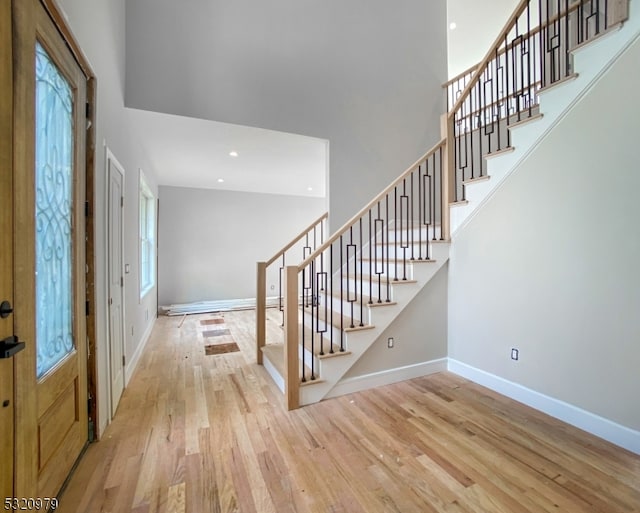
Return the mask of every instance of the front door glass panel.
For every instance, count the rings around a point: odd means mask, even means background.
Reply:
[[[72,238],[74,139],[73,114],[73,91],[68,82],[42,46],[37,43],[36,52],[36,167],[35,171],[36,191],[35,212],[36,234],[36,315],[37,377],[42,377],[73,351],[73,279]]]

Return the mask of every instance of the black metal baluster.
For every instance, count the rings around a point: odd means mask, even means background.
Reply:
[[[406,177],[403,181],[403,193],[400,198],[400,246],[402,249],[403,282],[407,280],[406,272],[407,268],[407,250],[409,246],[408,242],[409,212],[409,198],[406,194]]]
[[[311,304],[311,335],[311,373],[310,378],[313,382],[315,379],[315,369],[314,346],[316,331],[316,326],[314,326],[314,315],[317,323],[319,321],[318,317],[319,313],[317,302],[315,299],[317,291],[315,290],[316,286],[315,258],[310,264],[311,278],[311,282],[310,284],[312,297]],[[303,343],[303,368],[306,362],[306,345]]]
[[[340,239],[340,352],[344,352],[344,281],[345,281],[343,273],[344,272],[343,263],[343,237],[341,234]],[[348,274],[347,279],[348,281]]]
[[[334,311],[333,304],[334,297],[333,294],[333,262],[333,242],[329,247],[329,261],[330,277],[329,281],[330,291],[330,305],[329,309],[330,319],[329,329],[330,341],[330,354],[334,354],[334,341],[333,318]],[[338,276],[340,276],[341,271],[339,271]]]
[[[381,217],[381,210],[380,203],[378,200],[377,209],[377,218],[374,222],[374,237],[375,247],[374,256],[375,260],[374,265],[375,266],[374,271],[377,276],[378,284],[378,303],[382,303],[382,275],[384,272],[384,254],[385,246],[384,229],[385,231],[384,221]],[[378,233],[379,233],[382,241],[381,245],[378,244]],[[378,256],[378,246],[382,254],[383,255]]]
[[[546,34],[545,33],[547,29],[543,24],[543,17],[542,0],[538,0],[538,9],[539,25],[540,29],[538,33],[539,44],[540,62],[540,80],[541,88],[544,88],[546,85],[546,76],[545,72],[546,66],[546,47],[545,49]]]
[[[389,196],[388,193],[385,197],[386,209],[386,243],[383,247],[383,266],[384,264],[384,252],[386,248],[386,283],[387,295],[386,302],[390,302],[390,286],[389,251],[390,246],[389,233]]]
[[[411,195],[410,205],[411,207],[410,220],[411,228],[410,226],[411,252],[411,261],[415,260],[414,253],[415,244],[414,223],[414,197],[415,199],[414,190],[414,181],[415,171],[412,171],[410,176],[411,180],[411,185],[410,189],[411,191]]]
[[[398,218],[398,196],[397,185],[394,189],[394,245],[393,243],[394,251],[394,281],[398,281]]]
[[[460,160],[461,145],[459,138],[460,128],[459,115],[458,111],[454,116],[454,142],[453,140],[454,147],[454,171],[453,176],[454,180],[453,188],[454,186],[454,201],[459,201],[460,197],[458,191],[458,171],[461,165]]]
[[[423,213],[422,194],[422,167],[423,166],[419,165],[418,170],[418,221],[419,219],[418,228],[418,235],[419,239],[418,246],[419,251],[418,260],[422,261],[422,224],[421,222]],[[428,231],[426,234],[427,241],[428,239]]]
[[[439,169],[440,181],[439,179],[440,188],[442,188],[443,178],[443,173],[445,172],[443,164],[443,147],[441,146],[439,150]],[[446,197],[444,201],[440,200],[440,215],[441,223],[444,217],[444,209],[449,207],[446,203]],[[441,241],[445,240],[444,235],[441,224],[440,235],[440,239]],[[433,206],[434,218],[435,216],[435,190],[434,192],[434,199]],[[435,166],[434,168],[434,178],[435,176]],[[442,198],[442,194],[440,194],[440,198]]]
[[[301,380],[303,383],[306,382],[306,372],[304,358],[304,351],[306,339],[306,316],[304,312],[304,305],[305,301],[303,297],[303,304],[302,327],[302,342],[303,352],[302,357],[303,361],[302,368],[302,378]],[[307,267],[302,272],[302,285],[303,295],[304,297],[304,292],[306,289],[306,281]]]
[[[284,308],[283,299],[284,301],[283,294],[283,279],[285,267],[286,266],[285,259],[285,253],[282,253],[282,265],[279,270],[279,310],[281,313],[282,322],[281,326],[284,327]]]
[[[323,326],[321,326],[320,321],[320,315],[318,311],[316,329],[319,335],[320,346],[320,350],[319,355],[324,355],[324,336],[327,331],[327,325],[329,317],[328,307],[329,305],[329,301],[325,299],[324,304]],[[327,287],[326,283],[328,276],[327,272],[322,271],[317,274],[317,281],[316,288],[319,290],[325,290]],[[318,300],[318,308],[320,308],[320,303]],[[312,354],[316,354],[315,353],[312,349]]]
[[[511,134],[509,128],[508,130],[511,113],[511,108],[509,104],[509,70],[508,47],[508,37],[505,33],[505,37],[504,44],[505,44],[503,81],[503,97],[500,101],[504,102],[505,107],[506,131],[506,139],[507,139],[505,147],[510,147],[510,142]],[[517,27],[517,20],[516,25]]]
[[[369,304],[373,304],[373,268],[372,247],[376,242],[376,237],[374,232],[372,235],[372,209],[370,208],[368,212],[369,230]]]
[[[478,103],[477,117],[478,133],[478,151],[480,158],[480,177],[484,176],[484,170],[485,166],[483,148],[483,142],[484,138],[483,127],[484,127],[483,120],[483,114],[484,108],[482,94],[482,89],[481,82],[479,79],[476,83]],[[435,232],[434,235],[435,238]]]
[[[363,265],[363,257],[362,253],[363,243],[363,234],[362,217],[360,217],[359,222],[359,228],[360,250],[360,301],[359,299],[360,307],[360,326],[364,326],[363,319],[364,304],[363,299],[363,284],[364,280]]]
[[[527,85],[528,111],[528,117],[532,117],[532,107],[534,99],[535,88],[532,84],[532,74],[531,64],[532,52],[535,61],[535,49],[531,34],[531,4],[529,3],[527,10],[527,63],[526,67],[527,71]],[[534,77],[533,81],[535,81]]]

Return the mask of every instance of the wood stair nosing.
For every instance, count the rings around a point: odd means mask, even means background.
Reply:
[[[340,346],[339,342],[333,341],[333,349],[332,347],[330,335],[328,339],[323,333],[314,333],[310,326],[299,324],[299,331],[300,345],[306,349],[309,353],[314,355],[317,359],[323,359],[350,354],[350,351],[340,351]],[[303,330],[304,328],[304,339],[302,336]],[[324,354],[320,354],[322,350]]]
[[[418,281],[414,279],[405,278],[401,277],[394,277],[389,279],[388,281],[391,286],[398,285],[414,284]],[[348,274],[349,275],[342,275],[342,280],[354,280],[358,279],[359,275],[356,276]],[[377,282],[378,278],[369,279],[369,275],[361,277],[361,281],[366,282],[372,281]],[[387,283],[387,274],[381,274],[380,276],[385,286]]]
[[[326,319],[323,307],[314,309],[313,315],[308,307],[306,306],[299,309],[306,317],[314,316],[314,319],[318,319],[327,325],[335,329],[338,334],[341,330],[348,333],[372,329],[376,327],[369,323],[365,323],[364,320],[354,315],[353,319],[347,313],[343,312],[342,317],[339,311],[333,311],[333,319]],[[359,313],[359,305],[358,308],[353,310],[355,313]]]
[[[388,306],[398,304],[394,301],[386,301],[373,298],[371,296],[363,294],[362,299],[364,306],[371,308],[375,308],[384,306]],[[345,297],[341,298],[340,296],[339,287],[335,287],[339,290],[334,290],[332,294],[330,294],[326,291],[322,291],[318,294],[322,297],[326,299],[332,299],[333,303],[332,304],[338,303],[341,301],[346,304],[347,300]]]

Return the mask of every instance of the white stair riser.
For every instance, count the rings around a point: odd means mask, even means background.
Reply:
[[[398,302],[397,304],[371,309],[371,324],[375,327],[365,330],[345,333],[345,347],[351,353],[343,357],[319,360],[319,372],[323,382],[301,388],[301,404],[309,404],[320,401],[330,391],[340,378],[382,333],[410,301],[435,274],[448,259],[448,244],[438,245],[437,254],[438,261],[432,265],[416,266],[416,273],[417,283],[401,285],[396,285],[394,292]]]

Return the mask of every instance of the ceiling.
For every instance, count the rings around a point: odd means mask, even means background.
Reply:
[[[126,109],[132,126],[148,155],[159,185],[203,188],[301,196],[326,197],[327,140],[250,127],[134,109]],[[232,151],[237,152],[238,156],[229,156]]]

